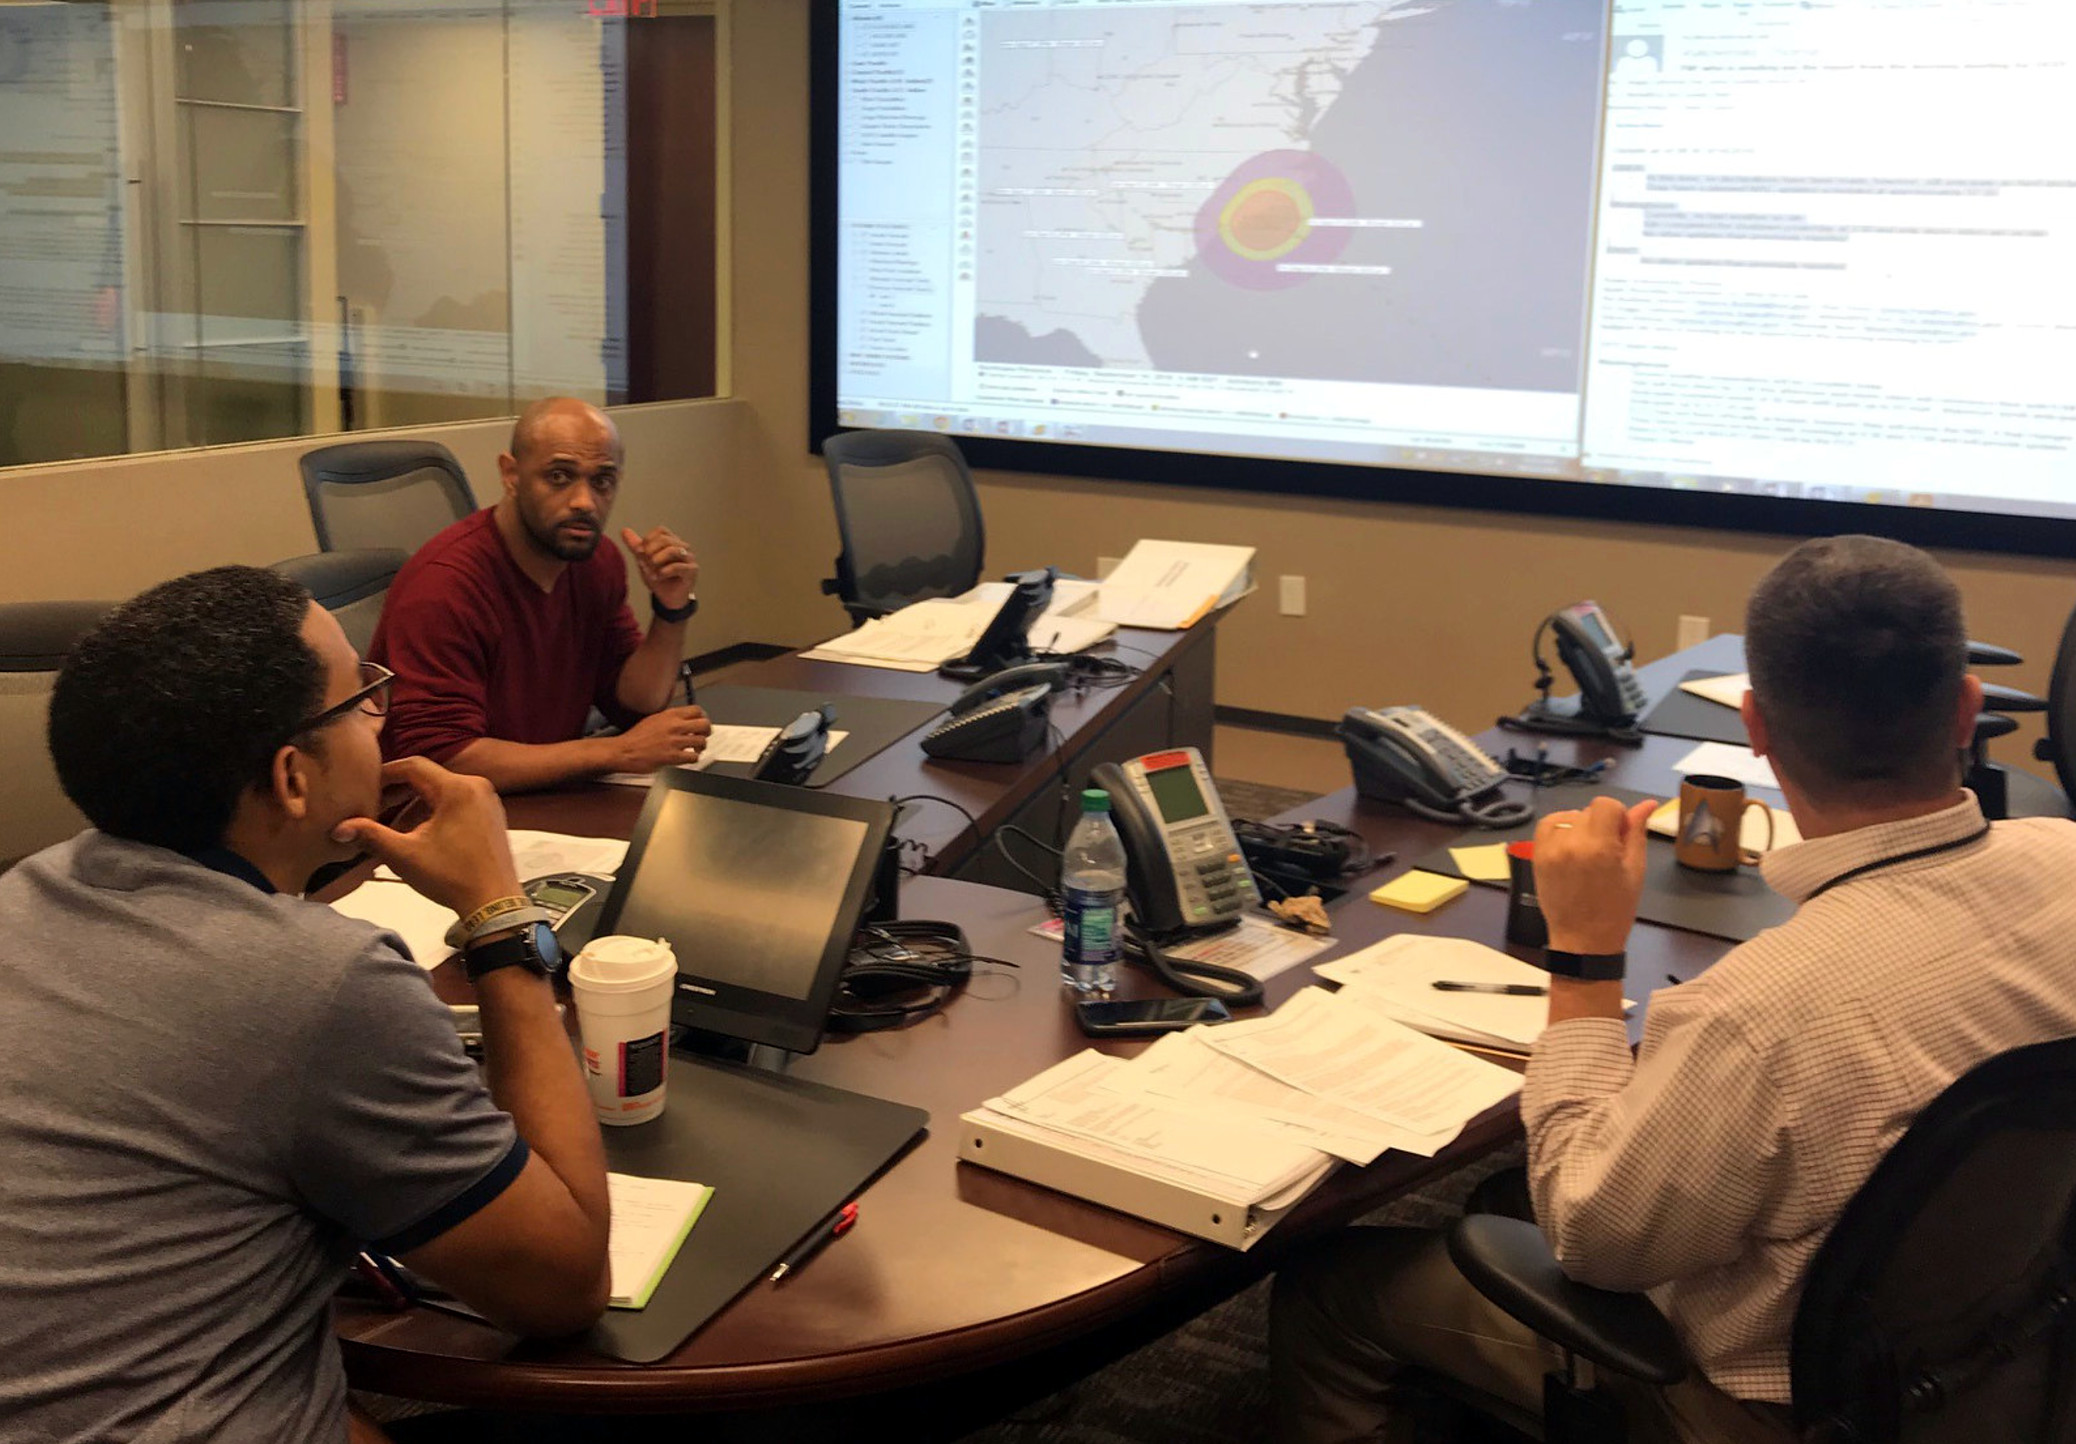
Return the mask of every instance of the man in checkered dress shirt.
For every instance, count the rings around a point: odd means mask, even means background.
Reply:
[[[1652,1291],[1700,1370],[1669,1390],[1617,1383],[1634,1440],[1787,1441],[1790,1331],[1806,1269],[1844,1206],[1925,1105],[1976,1063],[2022,1045],[2076,1033],[2076,823],[2045,818],[1986,824],[1958,769],[1982,696],[1966,665],[1959,593],[1923,552],[1873,537],[1837,537],[1798,546],[1754,591],[1745,626],[1752,685],[1742,711],[1756,751],[1770,757],[1804,839],[1764,859],[1767,883],[1799,905],[1793,919],[1735,949],[1697,980],[1653,997],[1641,1050],[1632,1060],[1621,1012],[1622,983],[1551,978],[1550,1025],[1531,1057],[1521,1104],[1536,1217],[1570,1277],[1607,1289]],[[1282,1437],[1302,1443],[1407,1437],[1386,1400],[1394,1371],[1408,1362],[1454,1377],[1528,1425],[1557,1352],[1478,1296],[1450,1264],[1439,1233],[1359,1228],[1327,1242],[1278,1279],[1271,1343]],[[1545,817],[1537,836],[1537,883],[1553,950],[1619,954],[1636,916],[1649,810],[1599,798],[1588,810]]]

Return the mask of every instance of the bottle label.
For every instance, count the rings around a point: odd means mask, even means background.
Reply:
[[[1120,903],[1123,895],[1121,889],[1087,889],[1070,886],[1064,890],[1063,914],[1065,959],[1069,964],[1088,965],[1116,964],[1120,950],[1117,929]]]

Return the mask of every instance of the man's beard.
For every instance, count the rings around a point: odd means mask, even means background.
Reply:
[[[522,509],[522,520],[529,535],[544,552],[566,562],[586,561],[595,553],[602,536],[602,526],[595,526],[587,532],[575,533],[559,528],[544,528]]]

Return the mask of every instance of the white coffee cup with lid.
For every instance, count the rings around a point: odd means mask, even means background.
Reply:
[[[629,1126],[651,1120],[663,1111],[668,1067],[670,1012],[677,970],[673,949],[663,940],[615,935],[592,939],[570,966],[568,976],[577,1011],[585,1074],[600,1123]]]

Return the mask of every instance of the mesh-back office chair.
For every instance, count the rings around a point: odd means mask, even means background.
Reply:
[[[833,435],[822,444],[843,551],[835,562],[836,577],[823,581],[823,592],[838,596],[856,624],[886,614],[917,600],[962,594],[979,580],[986,542],[975,487],[963,455],[949,438],[925,432],[857,431]]]
[[[304,453],[299,464],[318,544],[323,552],[395,547],[412,553],[435,533],[475,510],[475,500],[459,462],[446,447],[430,441],[349,441]]]
[[[2035,744],[2035,758],[2053,765],[2065,796],[2076,800],[2076,612],[2072,612],[2063,632],[2053,666],[2046,701],[2046,737]]]
[[[0,861],[13,860],[68,837],[88,824],[61,791],[47,745],[49,697],[64,660],[78,640],[98,622],[114,604],[98,600],[0,604]]]
[[[2071,815],[2066,773],[2063,791],[1989,759],[1988,743],[2018,730],[2017,714],[2047,712],[2050,738],[2055,734],[2050,701],[2006,686],[1984,682],[1983,709],[1977,716],[1964,783],[1976,794],[1986,817],[1995,820],[2012,816]],[[2017,665],[2023,660],[2018,652],[1974,641],[1968,643],[1968,664],[1973,667]],[[2067,654],[2071,642],[2065,634],[2062,653]],[[2037,757],[2048,761],[2048,753],[2035,748]],[[2056,676],[2061,676],[2059,657]]]
[[[1809,1444],[2063,1444],[2076,1438],[2076,1037],[2031,1045],[1991,1058],[1957,1080],[1925,1109],[1852,1199],[1812,1262],[1793,1326],[1790,1365],[1793,1419]],[[1676,1382],[1688,1369],[1672,1329],[1645,1296],[1603,1292],[1566,1280],[1534,1224],[1484,1214],[1461,1219],[1450,1237],[1450,1252],[1467,1279],[1497,1305],[1567,1351],[1606,1369],[1659,1383]],[[1561,1426],[1545,1428],[1550,1444],[1564,1444]]]
[[[410,554],[398,548],[375,548],[314,553],[275,563],[273,569],[305,585],[317,603],[335,616],[355,649],[364,655],[374,634],[388,587]]]

